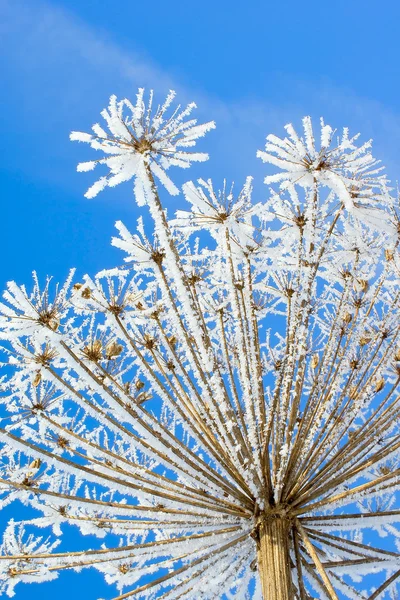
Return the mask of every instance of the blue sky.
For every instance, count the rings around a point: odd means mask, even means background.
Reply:
[[[273,2],[266,0],[204,0],[200,3],[176,0],[145,2],[134,0],[55,0],[46,3],[35,0],[0,0],[1,72],[1,131],[3,136],[1,166],[2,217],[0,224],[3,258],[0,264],[1,288],[10,279],[29,284],[32,269],[62,280],[72,266],[82,275],[122,263],[122,255],[108,244],[117,218],[133,229],[138,213],[129,184],[101,193],[94,201],[82,197],[97,173],[76,174],[76,164],[88,156],[84,147],[67,141],[71,129],[89,130],[112,93],[133,98],[138,86],[153,87],[161,98],[171,87],[177,90],[182,101],[197,101],[199,118],[217,121],[217,130],[201,143],[201,149],[210,152],[210,161],[175,177],[177,184],[199,176],[233,180],[241,184],[247,174],[255,175],[257,200],[267,197],[261,178],[266,168],[255,157],[256,150],[262,147],[267,132],[281,133],[285,122],[299,123],[302,115],[322,116],[335,127],[349,126],[352,132],[361,131],[363,139],[374,138],[375,153],[387,165],[389,176],[395,181],[400,172],[399,41],[398,30],[400,4],[394,0],[337,0],[333,2],[285,0]],[[63,574],[59,582],[39,588],[17,588],[17,598],[70,598],[69,582],[81,582],[75,598],[97,598],[104,592],[100,577]],[[170,214],[184,201],[179,198],[165,198]]]

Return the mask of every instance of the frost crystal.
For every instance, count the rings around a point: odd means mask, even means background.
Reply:
[[[310,118],[304,119],[304,139],[287,125],[288,139],[268,135],[266,149],[258,155],[281,170],[265,179],[272,187],[265,202],[252,203],[252,180],[248,178],[240,192],[224,182],[219,191],[210,179],[182,186],[188,206],[168,221],[156,180],[174,194],[178,191],[164,172],[171,166],[186,166],[207,156],[186,151],[214,124],[199,126],[187,118],[194,105],[165,117],[174,94],[152,115],[152,95],[146,107],[141,89],[135,105],[112,98],[104,115],[110,134],[95,124],[92,134],[72,134],[72,139],[87,142],[106,157],[80,165],[79,170],[91,170],[99,161],[111,169],[86,195],[135,177],[135,201],[146,205],[155,227],[148,232],[142,217],[133,233],[119,221],[113,244],[125,253],[127,265],[73,282],[73,271],[62,288],[48,280],[42,289],[35,274],[33,292],[10,282],[1,305],[0,330],[5,361],[2,400],[0,499],[3,507],[19,499],[26,507],[27,519],[7,524],[1,548],[0,591],[12,596],[16,583],[49,581],[65,570],[97,569],[117,591],[114,600],[129,598],[299,600],[348,598],[369,600],[398,598],[400,542],[399,532],[400,432],[399,222],[396,203],[367,143],[358,147],[346,130],[335,145],[333,130],[322,122],[320,144],[315,144]],[[74,526],[85,538],[86,550],[55,550],[67,526]]]

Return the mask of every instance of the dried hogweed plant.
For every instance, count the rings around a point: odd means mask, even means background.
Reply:
[[[400,430],[399,229],[395,201],[368,144],[358,145],[345,128],[341,136],[321,121],[320,140],[315,140],[310,118],[304,118],[301,138],[290,124],[285,138],[268,135],[265,149],[257,155],[280,170],[265,180],[271,186],[266,203],[251,203],[251,177],[237,195],[225,182],[218,192],[210,180],[182,186],[189,207],[168,219],[160,199],[160,184],[172,195],[179,192],[165,172],[171,167],[185,167],[208,156],[190,149],[214,124],[197,125],[189,116],[195,105],[170,110],[173,94],[155,111],[140,89],[135,105],[112,97],[104,116],[108,131],[96,123],[91,134],[74,132],[70,137],[100,151],[101,159],[78,165],[82,172],[104,163],[111,171],[85,194],[91,198],[104,188],[133,179],[136,203],[147,208],[155,226],[149,236],[141,219],[133,234],[120,222],[113,244],[126,253],[127,267],[103,272],[57,288],[48,280],[43,290],[35,277],[33,293],[10,282],[1,307],[1,333],[8,364],[3,367],[3,394],[1,499],[4,506],[19,499],[30,518],[7,524],[1,549],[1,590],[11,596],[16,582],[44,582],[64,571],[95,567],[119,590],[114,600],[129,598],[311,600],[398,598],[400,540],[398,507]],[[65,524],[76,526],[94,549],[57,551]],[[49,538],[35,532],[51,527]]]

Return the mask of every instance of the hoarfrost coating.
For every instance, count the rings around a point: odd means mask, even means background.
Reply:
[[[0,590],[11,597],[18,582],[47,582],[66,570],[97,569],[116,590],[114,600],[136,597],[306,600],[317,594],[319,598],[397,598],[399,578],[400,383],[398,204],[368,142],[361,143],[345,129],[340,137],[323,120],[317,144],[309,116],[303,120],[303,138],[288,124],[284,139],[270,134],[260,158],[280,170],[266,177],[266,198],[253,201],[251,176],[239,190],[221,177],[220,184],[205,178],[182,186],[186,205],[168,220],[161,197],[171,213],[169,196],[180,192],[165,172],[172,166],[189,167],[192,161],[206,161],[207,154],[190,151],[214,123],[199,125],[190,116],[195,105],[173,109],[174,92],[153,111],[153,94],[139,90],[135,104],[111,97],[109,107],[102,112],[108,131],[96,123],[91,134],[73,132],[71,139],[87,143],[104,156],[78,165],[78,171],[91,171],[97,164],[110,170],[86,192],[88,197],[133,178],[135,199],[151,215],[153,230],[141,216],[134,231],[119,221],[112,244],[124,252],[126,265],[77,280],[72,270],[63,287],[34,275],[33,291],[9,282],[1,307],[0,326],[4,354],[2,444],[0,498],[3,507],[19,499],[26,507],[26,519],[6,525],[0,556]],[[56,549],[68,525],[85,537],[85,550]]]
[[[212,122],[198,125],[195,119],[187,119],[196,106],[193,102],[181,111],[179,105],[167,119],[166,115],[176,93],[171,91],[162,106],[157,108],[153,116],[153,92],[150,92],[147,106],[144,99],[144,89],[139,89],[135,106],[126,99],[118,102],[116,96],[111,96],[108,109],[104,109],[101,114],[106,122],[109,134],[97,123],[92,127],[93,133],[71,132],[70,140],[89,143],[93,149],[103,152],[106,156],[100,159],[78,164],[78,172],[91,171],[98,164],[106,164],[110,170],[110,176],[100,178],[84,195],[89,198],[93,198],[107,186],[112,187],[136,177],[135,197],[138,204],[143,205],[146,201],[146,194],[142,179],[146,180],[146,167],[153,173],[173,196],[180,193],[165,171],[172,166],[188,168],[193,161],[207,161],[208,154],[191,152],[187,150],[194,146],[198,138],[202,137],[216,125]],[[129,114],[124,116],[124,110]]]

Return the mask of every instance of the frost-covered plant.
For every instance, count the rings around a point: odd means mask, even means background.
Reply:
[[[160,198],[159,181],[171,195],[179,191],[165,173],[172,166],[186,167],[207,155],[190,152],[197,139],[214,126],[187,119],[194,105],[167,116],[174,94],[153,114],[151,96],[147,106],[141,89],[135,105],[112,98],[104,116],[108,131],[95,124],[93,134],[73,133],[72,139],[89,143],[103,157],[77,167],[83,172],[103,163],[111,170],[90,189],[87,196],[133,178],[136,203],[147,206],[155,228],[148,234],[141,218],[133,234],[120,222],[113,244],[125,252],[127,266],[98,274],[57,288],[48,280],[42,290],[35,276],[33,293],[10,282],[1,307],[1,334],[8,365],[4,366],[1,497],[4,506],[17,499],[27,506],[27,520],[7,525],[2,546],[0,589],[11,595],[17,581],[45,581],[68,569],[97,568],[118,590],[115,600],[134,597],[175,599],[224,598],[281,600],[398,598],[400,538],[398,509],[400,430],[399,226],[396,203],[368,144],[358,146],[345,129],[341,138],[322,121],[320,141],[315,140],[310,119],[305,117],[303,138],[289,125],[285,139],[270,135],[260,157],[280,170],[265,180],[271,187],[266,202],[251,203],[252,181],[249,177],[239,193],[224,182],[220,190],[209,180],[182,186],[189,207],[168,220]],[[92,549],[54,551],[65,525],[76,525]],[[52,528],[52,538],[34,537],[34,527]]]

